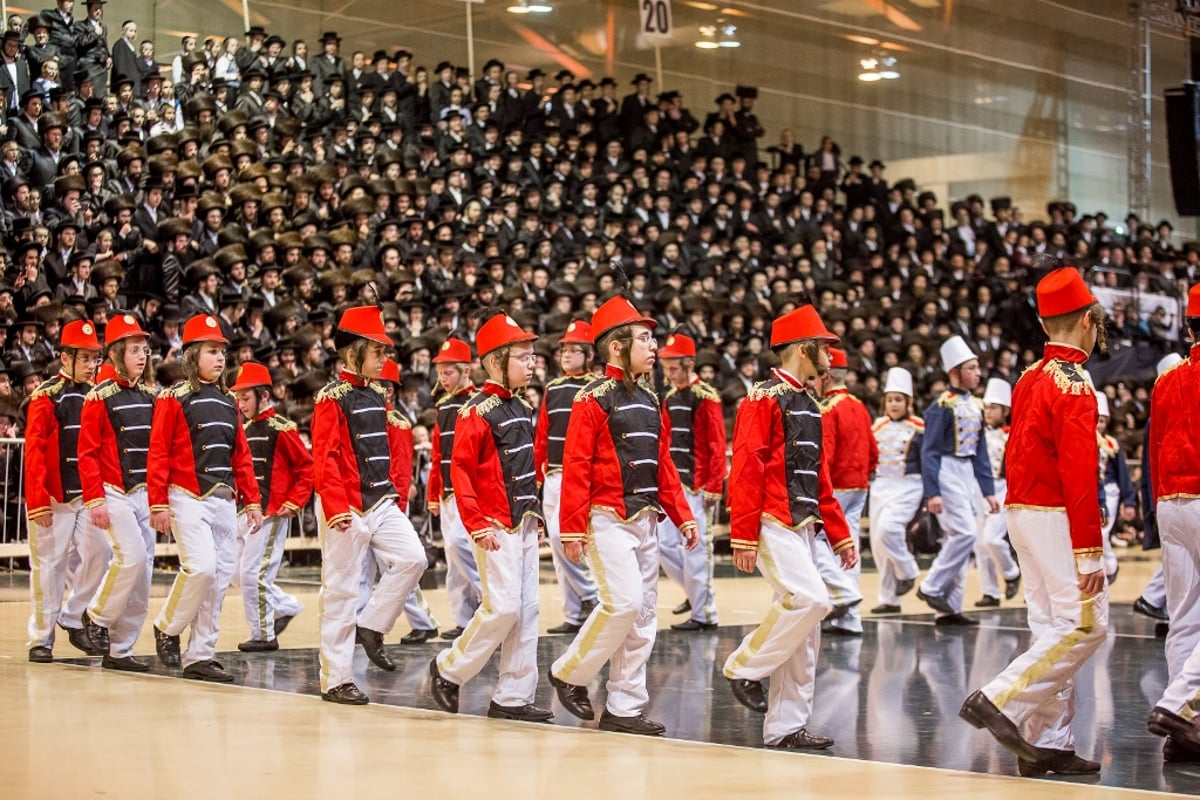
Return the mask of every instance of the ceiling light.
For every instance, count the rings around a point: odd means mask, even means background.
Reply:
[[[725,23],[721,20],[718,20],[719,35],[718,40],[719,46],[725,48],[735,48],[740,47],[740,42],[737,38],[737,27],[732,24]]]
[[[875,82],[881,80],[882,76],[880,73],[872,71],[864,71],[858,75],[858,80],[865,82]]]
[[[507,8],[508,12],[516,14],[543,13],[548,13],[552,11],[552,7],[542,0],[516,0],[516,2]]]
[[[897,68],[897,60],[894,56],[884,55],[880,60],[880,65],[879,74],[881,78],[888,80],[893,80],[899,78],[900,74]]]
[[[718,49],[720,46],[716,38],[717,30],[715,26],[709,25],[703,25],[698,28],[702,38],[695,43],[695,47],[702,49]]]

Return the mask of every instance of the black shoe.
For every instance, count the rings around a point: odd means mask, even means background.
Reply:
[[[1038,762],[1040,758],[1038,749],[1024,740],[1015,724],[1009,719],[980,691],[974,691],[964,702],[959,712],[960,717],[978,729],[987,729],[999,743],[1019,758],[1031,762]]]
[[[594,600],[585,600],[581,602],[580,612],[579,617],[581,621],[585,621],[591,614],[594,609],[599,605],[599,601],[592,599]]]
[[[850,637],[859,638],[863,636],[863,632],[832,625],[826,625],[821,628],[822,636]]]
[[[1151,712],[1148,721],[1147,726],[1150,733],[1159,736],[1169,737],[1178,744],[1200,751],[1200,730],[1194,724],[1171,712],[1161,707],[1156,706]]]
[[[924,602],[936,611],[946,614],[954,614],[958,611],[952,607],[944,597],[924,593],[922,589],[917,589],[917,598]]]
[[[276,639],[280,636],[288,626],[295,616],[294,614],[275,618],[274,625],[274,632]]]
[[[345,683],[321,694],[322,700],[337,704],[362,706],[369,704],[369,698],[353,683]]]
[[[441,709],[450,713],[457,713],[459,709],[459,686],[443,678],[438,670],[436,657],[430,661],[429,670],[431,678],[431,693],[435,702]]]
[[[452,641],[463,635],[465,628],[458,626],[442,633],[440,637],[443,640]]]
[[[421,644],[436,639],[439,630],[435,629],[414,629],[400,639],[400,644],[405,645],[412,645]]]
[[[602,713],[598,726],[599,730],[649,736],[662,736],[666,729],[664,725],[658,722],[651,720],[640,714],[633,717],[625,717],[613,715],[606,708]]]
[[[1133,611],[1158,621],[1169,622],[1169,615],[1165,608],[1154,606],[1149,603],[1144,597],[1139,596],[1133,603]]]
[[[1164,743],[1163,750],[1163,760],[1167,763],[1200,763],[1200,750],[1194,749],[1185,744],[1177,741],[1171,737],[1167,737]]]
[[[587,721],[594,719],[594,709],[591,703],[586,686],[569,684],[555,677],[552,671],[548,671],[549,682],[555,688],[558,699],[567,711],[578,718]]]
[[[385,652],[382,633],[358,626],[356,632],[356,643],[362,645],[370,661],[383,670],[390,672],[396,670],[396,665]]]
[[[547,634],[573,634],[578,633],[583,626],[569,621],[565,621],[557,626],[547,629]]]
[[[1101,765],[1097,762],[1081,758],[1073,751],[1034,747],[1042,755],[1038,760],[1030,761],[1023,759],[1018,759],[1018,772],[1021,777],[1040,777],[1049,773],[1061,775],[1084,775],[1100,773]]]
[[[244,652],[273,652],[279,649],[278,641],[274,639],[270,640],[248,640],[238,644],[238,650]]]
[[[1021,576],[1019,573],[1018,576],[1011,580],[1005,579],[1005,597],[1008,601],[1014,599],[1020,591],[1021,581]]]
[[[1119,563],[1114,569],[1112,573],[1107,576],[1107,582],[1110,587],[1114,584],[1117,578],[1120,571]]]
[[[87,655],[92,656],[103,655],[104,651],[99,651],[93,647],[84,629],[82,628],[63,628],[67,631],[70,644]]]
[[[209,660],[194,663],[184,668],[183,673],[184,678],[208,682],[227,683],[234,681],[233,676],[224,670],[221,664],[215,661]]]
[[[849,611],[862,603],[862,598],[846,603],[833,606],[830,612],[824,619],[836,619],[845,616]]]
[[[739,679],[734,678],[729,680],[731,690],[736,700],[750,710],[765,714],[769,708],[765,690],[762,682],[757,680]]]
[[[85,611],[82,617],[85,638],[93,651],[102,654],[107,654],[110,648],[110,638],[108,629],[93,622]]]
[[[789,734],[775,744],[765,745],[768,749],[827,749],[835,743],[832,739],[812,734],[805,729],[802,728]]]
[[[973,618],[968,617],[960,613],[955,613],[935,618],[935,625],[939,627],[958,627],[977,626],[980,624],[978,620]]]
[[[916,584],[916,579],[898,579],[896,584],[895,593],[897,597],[904,596],[913,589]]]
[[[688,613],[692,610],[690,600],[686,600],[672,610],[672,614],[676,615],[680,615]]]
[[[1155,626],[1155,638],[1165,639],[1169,632],[1169,626],[1168,622],[1158,622]]]
[[[1001,603],[999,598],[987,595],[984,595],[980,600],[975,602],[973,607],[980,608],[992,608],[999,607]]]
[[[138,673],[143,673],[149,671],[149,666],[145,663],[136,659],[131,656],[121,657],[115,657],[107,654],[102,657],[102,667],[105,669]]]
[[[180,650],[180,637],[167,635],[155,626],[155,643],[157,656],[166,667],[175,668],[179,667],[181,663]]]
[[[540,708],[532,704],[528,704],[521,706],[501,706],[492,701],[489,706],[487,713],[488,718],[527,722],[542,723],[549,722],[553,717],[552,712]]]
[[[869,613],[876,614],[896,614],[901,613],[902,610],[900,605],[881,604],[871,609]]]
[[[684,622],[670,625],[672,630],[689,632],[704,631],[712,631],[718,629],[718,624],[701,622],[693,619],[690,619]]]
[[[40,646],[32,647],[28,652],[28,660],[33,663],[53,663],[53,657],[51,648]]]

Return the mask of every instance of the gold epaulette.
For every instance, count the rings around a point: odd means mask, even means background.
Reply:
[[[195,391],[189,381],[183,380],[175,384],[160,391],[158,396],[160,399],[168,397],[182,398]]]
[[[458,393],[453,393],[451,394],[443,394],[435,403],[435,407],[440,407],[448,403],[454,398],[458,397]],[[465,400],[468,401],[476,395],[478,391],[473,385],[470,390],[467,392]]]
[[[946,390],[938,397],[936,402],[938,406],[946,408],[952,408],[957,402],[957,394],[951,391]]]
[[[746,400],[759,400],[773,398],[791,391],[792,387],[785,381],[772,379],[759,382],[752,387],[748,393]]]
[[[1062,394],[1085,395],[1094,395],[1094,390],[1085,372],[1080,365],[1073,362],[1050,359],[1042,366],[1042,371],[1053,379],[1057,387]]]
[[[591,382],[579,390],[575,396],[574,401],[579,402],[592,397],[598,398],[606,394],[616,386],[616,380],[610,377],[596,380]]]
[[[368,385],[381,396],[386,397],[386,390],[382,384],[378,382],[372,382]]]
[[[104,381],[93,388],[88,394],[86,399],[91,401],[100,400],[116,395],[122,388],[120,384],[113,380],[109,379]]]
[[[412,426],[409,420],[402,414],[394,409],[387,412],[387,421],[389,425],[404,429],[411,429]]]
[[[293,422],[286,418],[276,414],[267,419],[269,426],[278,431],[283,432],[293,430],[297,430],[298,426]]]
[[[1039,364],[1035,362],[1036,363],[1032,364],[1024,369],[1018,379],[1018,381],[1022,378],[1027,374],[1036,370],[1039,368]]]
[[[703,381],[700,381],[692,385],[692,391],[703,400],[708,400],[720,402],[720,396],[714,387]]]
[[[497,395],[489,394],[478,402],[465,404],[459,412],[459,417],[464,419],[469,416],[472,410],[476,410],[480,416],[484,415],[499,406],[502,402],[501,398]]]
[[[52,397],[62,391],[65,386],[65,381],[60,374],[55,376],[45,381],[36,388],[30,397],[31,400],[36,398],[45,396]]]
[[[320,402],[326,400],[336,400],[342,398],[355,388],[349,382],[339,379],[335,379],[329,383],[318,392],[316,396],[316,402]]]
[[[852,397],[848,394],[841,393],[828,397],[817,399],[818,406],[823,415],[830,412],[836,405],[847,399]]]
[[[1119,448],[1119,444],[1112,436],[1097,434],[1100,447],[1110,456],[1115,455]]]
[[[891,419],[885,415],[875,419],[872,425],[872,431],[876,432],[885,426]]]

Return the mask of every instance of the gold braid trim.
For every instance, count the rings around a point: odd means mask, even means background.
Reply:
[[[87,400],[102,400],[115,395],[123,388],[116,381],[106,380],[91,390],[87,396]]]
[[[500,405],[502,401],[500,397],[496,395],[488,395],[477,403],[469,402],[462,407],[459,412],[459,418],[464,419],[468,417],[473,410],[477,411],[481,417]]]
[[[297,429],[297,424],[277,414],[267,419],[269,426],[275,430],[283,432]]]
[[[1093,395],[1094,391],[1081,367],[1076,363],[1055,359],[1050,359],[1042,367],[1042,372],[1050,376],[1061,393],[1076,395]]]
[[[326,400],[336,400],[342,398],[353,390],[353,385],[346,381],[335,379],[328,384],[319,391],[316,398],[316,402],[320,402]]]
[[[392,426],[403,429],[411,429],[412,425],[406,417],[395,410],[390,410],[387,414],[387,423]]]
[[[780,380],[773,383],[769,381],[763,381],[753,386],[747,396],[747,400],[759,400],[773,398],[787,393],[793,390],[793,387],[785,381]]]
[[[590,383],[578,391],[575,396],[574,402],[579,402],[588,399],[589,397],[596,398],[602,397],[614,388],[617,384],[616,380],[612,378],[603,378]]]
[[[38,386],[30,397],[32,399],[39,397],[47,396],[52,397],[62,391],[65,386],[65,381],[61,375],[56,375]]]
[[[703,400],[710,400],[720,402],[720,395],[714,388],[703,380],[692,385],[692,391]]]

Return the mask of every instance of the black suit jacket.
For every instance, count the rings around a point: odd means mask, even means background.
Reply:
[[[4,91],[5,101],[5,106],[10,108],[14,106],[14,95],[19,100],[20,95],[31,89],[31,76],[28,62],[23,56],[19,56],[16,61],[16,83],[14,84],[13,79],[6,65],[0,63],[0,90]]]
[[[112,47],[112,66],[110,86],[115,87],[115,83],[119,76],[131,79],[134,83],[134,96],[141,96],[141,79],[138,64],[138,54],[122,35]]]

